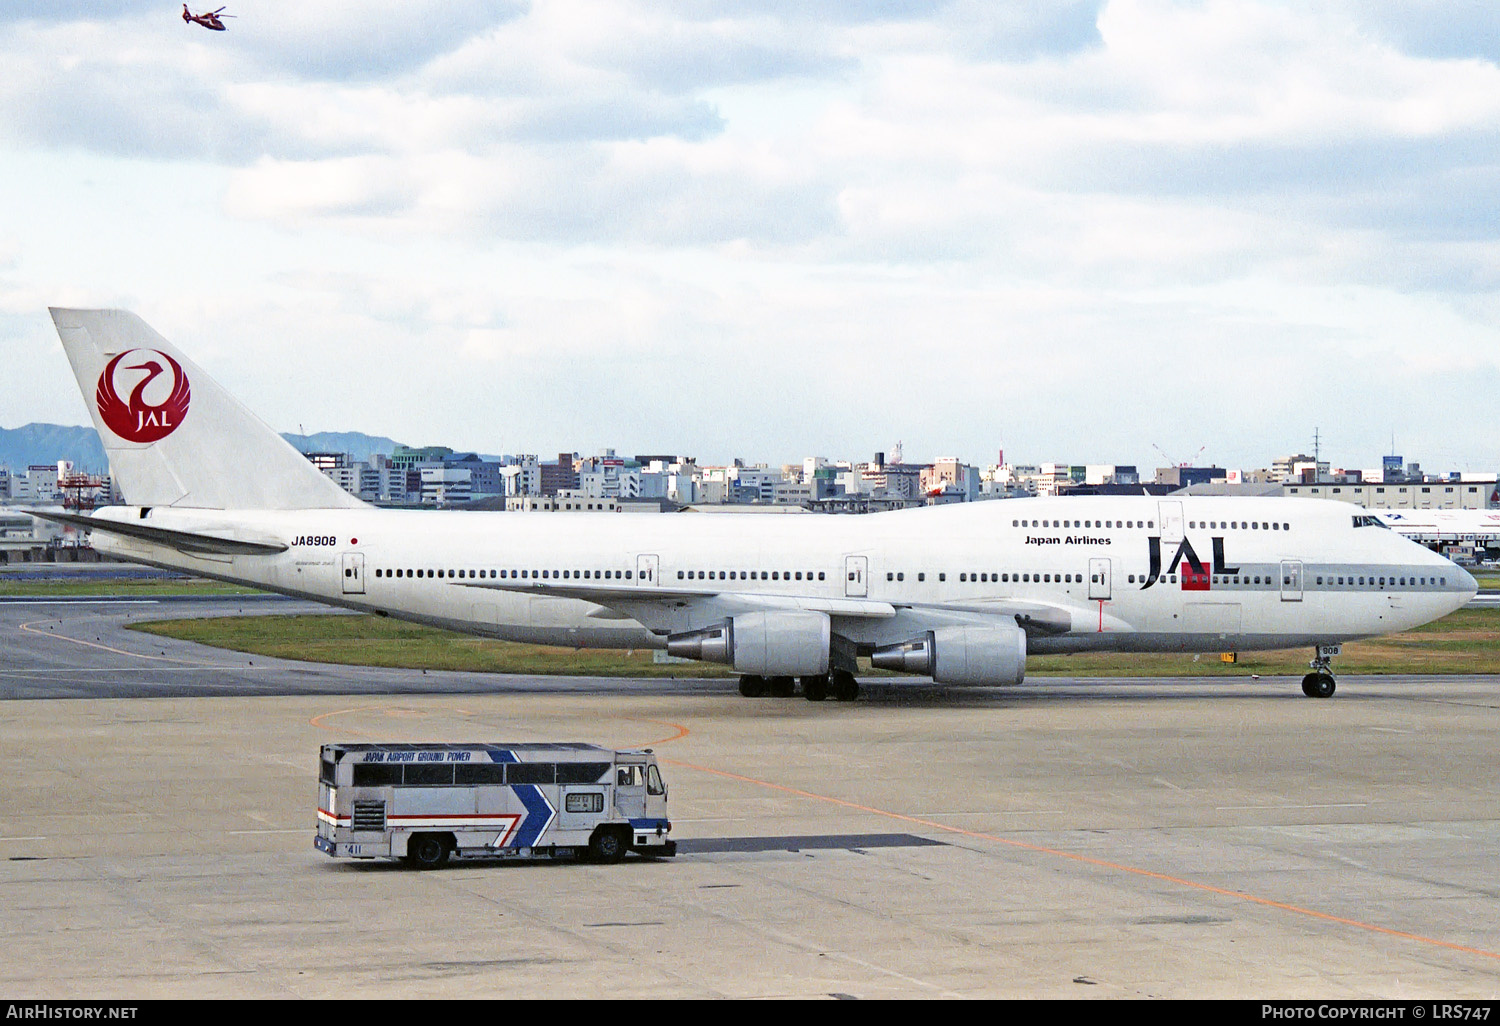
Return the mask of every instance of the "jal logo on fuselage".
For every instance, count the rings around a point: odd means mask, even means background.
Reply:
[[[1212,537],[1213,560],[1211,569],[1204,564],[1186,537],[1179,543],[1169,564],[1163,572],[1161,537],[1148,537],[1149,573],[1140,590],[1152,587],[1164,574],[1174,574],[1181,570],[1181,588],[1185,591],[1210,591],[1211,575],[1234,575],[1239,573],[1239,567],[1228,566],[1225,561],[1223,537]]]
[[[96,390],[96,404],[102,421],[117,436],[131,442],[148,443],[157,441],[172,433],[181,423],[188,409],[191,397],[188,380],[179,363],[164,353],[149,349],[133,349],[115,356],[100,374]]]

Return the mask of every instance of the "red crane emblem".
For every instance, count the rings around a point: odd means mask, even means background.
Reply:
[[[100,375],[96,392],[96,402],[101,419],[114,434],[130,442],[149,443],[166,437],[179,426],[188,409],[191,396],[189,382],[179,363],[165,354],[155,350],[136,349],[115,356]],[[145,376],[135,383],[127,400],[121,398],[116,387],[116,367],[123,371],[146,371]],[[155,404],[147,403],[146,390],[157,378],[166,373],[172,374],[170,386],[159,385],[152,390],[155,397],[167,389],[166,400]],[[136,362],[118,367],[129,356]]]

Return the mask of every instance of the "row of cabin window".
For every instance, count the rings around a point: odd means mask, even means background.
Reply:
[[[1275,578],[1270,575],[1229,575],[1223,576],[1213,575],[1210,583],[1217,584],[1275,585]],[[1158,579],[1163,583],[1178,583],[1178,574],[1162,574]],[[1147,580],[1147,575],[1129,574],[1128,583],[1137,583],[1137,577],[1142,584]],[[1190,581],[1194,579],[1202,580],[1210,575],[1194,574],[1186,571],[1182,576]]]
[[[446,570],[376,569],[375,577],[412,578],[463,578],[538,579],[633,579],[633,571],[605,570],[477,570]]]
[[[1154,521],[1076,520],[1013,520],[1012,527],[1079,529],[1095,529],[1133,528],[1154,529]]]
[[[1417,587],[1446,586],[1446,577],[1394,577],[1356,576],[1352,575],[1342,576],[1329,575],[1326,582],[1330,586]],[[1318,575],[1315,582],[1319,585],[1323,585],[1325,581],[1324,575]]]
[[[958,575],[960,583],[1008,583],[1012,582],[1027,583],[1083,583],[1085,577],[1081,574],[1023,573],[984,573],[962,572]],[[886,581],[904,581],[905,577],[904,572],[886,572]],[[948,579],[946,572],[941,572],[936,575],[939,582],[944,582]],[[917,582],[925,582],[926,572],[919,572],[916,576]]]
[[[1154,521],[1074,520],[1013,520],[1012,527],[1032,527],[1072,529],[1092,529],[1137,528],[1154,529]],[[1290,524],[1274,522],[1212,521],[1189,521],[1189,529],[1209,529],[1290,530]]]
[[[826,579],[826,572],[800,571],[707,571],[677,570],[677,579],[682,580],[773,580],[822,581]]]
[[[1338,576],[1328,575],[1327,586],[1415,587],[1446,586],[1446,577],[1414,577]],[[1276,580],[1272,575],[1245,575],[1223,576],[1214,575],[1210,581],[1214,584],[1245,584],[1275,586]],[[1168,574],[1159,578],[1165,583],[1178,583],[1178,574]],[[1325,575],[1317,575],[1316,584],[1322,587],[1325,583]],[[1130,574],[1128,578],[1129,583],[1136,583],[1138,575]],[[1287,577],[1281,583],[1291,586],[1295,581]],[[1147,575],[1139,575],[1143,584]]]

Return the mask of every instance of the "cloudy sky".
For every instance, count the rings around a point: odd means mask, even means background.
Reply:
[[[608,0],[242,0],[223,34],[182,23],[179,4],[157,0],[6,0],[0,17],[0,426],[88,420],[45,311],[50,304],[133,308],[280,430],[355,430],[490,452],[683,452],[713,463],[740,456],[780,463],[812,454],[858,459],[902,441],[908,459],[1011,460],[1255,466],[1311,446],[1315,428],[1334,466],[1372,467],[1392,448],[1429,469],[1500,469],[1500,8],[1487,0],[1303,0],[1257,3],[1144,0]]]

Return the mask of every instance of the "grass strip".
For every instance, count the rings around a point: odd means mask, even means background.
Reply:
[[[500,673],[651,677],[708,677],[733,675],[729,668],[711,664],[655,664],[652,650],[579,649],[508,642],[471,636],[383,617],[315,614],[305,615],[240,616],[131,623],[131,629],[258,655],[321,662],[385,667]]]
[[[263,656],[355,665],[477,672],[606,676],[677,677],[734,676],[731,669],[711,663],[657,664],[650,650],[575,649],[483,639],[383,617],[315,614],[311,615],[245,616],[135,623],[131,629]],[[1346,644],[1334,667],[1336,674],[1500,674],[1500,609],[1466,609],[1414,630],[1391,636]],[[1306,672],[1311,649],[1240,653],[1237,663],[1223,663],[1217,654],[1095,653],[1028,658],[1027,675],[1062,675],[1087,677],[1300,675]]]
[[[5,580],[0,577],[0,596],[37,597],[74,597],[91,596],[125,598],[161,598],[199,595],[222,596],[258,594],[257,590],[249,587],[196,578],[137,579],[127,578],[102,578],[72,581],[55,579],[43,580]]]

